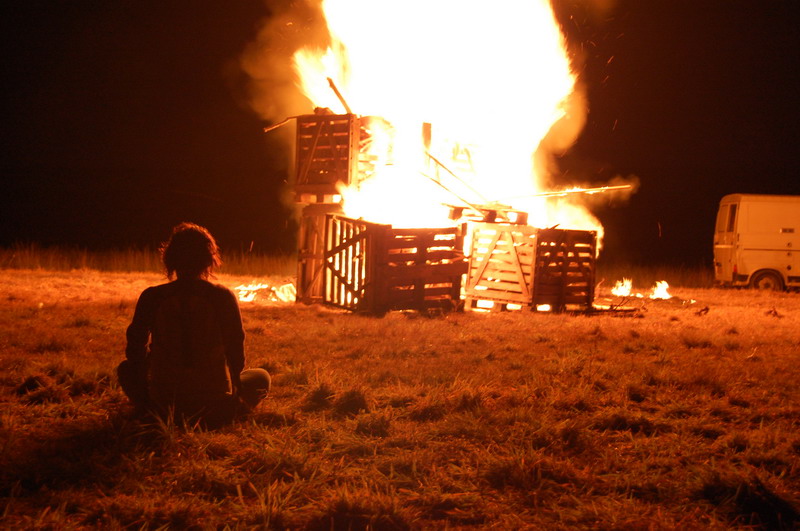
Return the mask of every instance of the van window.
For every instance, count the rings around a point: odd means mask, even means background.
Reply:
[[[727,216],[729,209],[729,205],[721,205],[718,214],[716,222],[716,232],[720,233],[725,231],[725,228],[727,224]]]
[[[726,232],[733,232],[735,227],[737,210],[737,204],[730,204],[730,212],[728,218],[727,228]]]

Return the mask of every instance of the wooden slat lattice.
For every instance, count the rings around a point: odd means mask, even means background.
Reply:
[[[385,226],[337,216],[330,215],[326,217],[324,264],[325,268],[324,303],[354,311],[360,310],[369,304],[369,295],[366,291],[366,286],[370,276],[368,257],[375,246],[375,233]]]
[[[382,157],[386,158],[386,153],[378,153],[372,144],[372,128],[380,120],[374,117],[364,117],[352,114],[337,115],[329,114],[312,114],[297,117],[296,145],[296,174],[295,189],[298,201],[306,203],[323,202],[331,202],[331,198],[339,193],[339,186],[357,186],[372,175],[376,164]]]
[[[308,304],[315,303],[322,303],[324,299],[323,289],[324,255],[326,242],[325,237],[326,228],[325,223],[327,214],[342,212],[339,204],[315,203],[306,206],[302,209],[298,238],[297,287],[297,301]]]
[[[338,184],[349,185],[355,178],[357,170],[360,123],[359,117],[353,114],[337,115],[314,114],[297,117],[296,148],[296,177],[295,190],[299,196],[312,194],[320,196],[338,194]]]
[[[591,310],[594,296],[596,241],[596,233],[592,231],[549,229],[539,229],[538,236],[535,270],[535,283],[534,302],[536,306],[546,304],[556,311],[562,311],[571,307],[584,310]]]
[[[522,305],[530,305],[533,280],[533,259],[537,232],[532,227],[515,225],[504,225],[489,223],[475,223],[473,227],[468,276],[465,292],[467,308],[471,307],[477,300],[495,301],[498,307],[511,303]]]
[[[449,310],[457,308],[460,302],[461,277],[467,269],[462,250],[463,239],[460,228],[428,229],[396,229],[389,225],[376,224],[333,215],[326,217],[325,284],[325,303],[350,310],[378,314],[394,310],[413,309],[425,311],[435,308]]]
[[[487,223],[474,223],[468,275],[465,291],[465,308],[472,309],[489,306],[494,310],[502,310],[512,305],[529,308],[533,310],[546,306],[555,311],[574,310],[586,311],[591,309],[593,301],[596,237],[595,232],[552,229],[538,229],[527,226]]]

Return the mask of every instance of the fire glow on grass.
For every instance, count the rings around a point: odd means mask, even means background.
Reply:
[[[257,283],[246,285],[242,284],[234,288],[238,293],[238,298],[240,302],[253,302],[257,297],[275,302],[291,302],[295,300],[296,296],[296,287],[291,283],[287,283],[276,287],[272,285],[264,283]]]
[[[474,204],[500,203],[529,213],[530,225],[603,231],[598,221],[584,209],[561,199],[538,197],[548,176],[532,160],[537,148],[556,122],[564,118],[576,84],[563,38],[548,0],[499,0],[491,4],[453,0],[409,0],[403,3],[387,0],[324,0],[322,6],[331,38],[328,49],[302,48],[293,58],[304,93],[317,107],[328,107],[336,113],[348,112],[327,81],[332,79],[354,112],[386,119],[374,123],[372,153],[378,157],[378,172],[356,189],[342,190],[346,215],[406,227],[436,227],[448,223],[442,204],[458,203],[454,195],[431,180],[439,178],[452,192]],[[460,178],[459,182],[431,159],[430,154]],[[582,122],[584,110],[580,108],[579,116],[569,116],[573,123]],[[427,135],[422,124],[430,124]]]

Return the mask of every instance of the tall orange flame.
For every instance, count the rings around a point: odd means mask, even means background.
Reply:
[[[357,190],[343,190],[347,215],[403,226],[438,226],[445,220],[440,204],[465,201],[477,203],[498,202],[530,213],[531,225],[599,230],[599,223],[585,210],[567,207],[552,208],[554,201],[535,196],[548,176],[536,174],[533,162],[534,153],[555,122],[565,117],[567,103],[576,85],[563,39],[548,0],[499,0],[490,5],[469,0],[410,0],[403,2],[384,0],[324,0],[323,9],[330,34],[330,46],[325,50],[305,48],[296,52],[294,60],[304,93],[317,106],[346,112],[327,80],[331,78],[357,114],[383,116],[393,127],[385,132],[393,138],[391,159],[384,158],[379,172]],[[432,124],[428,142],[423,146],[422,133],[424,123]],[[434,164],[428,153],[443,164]]]

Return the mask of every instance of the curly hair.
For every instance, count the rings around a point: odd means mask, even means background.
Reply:
[[[172,233],[168,241],[162,243],[160,250],[162,259],[167,275],[170,281],[176,273],[178,278],[190,278],[194,277],[207,278],[212,275],[214,270],[218,269],[222,263],[218,246],[215,239],[207,229],[194,223],[183,222],[173,228]]]

